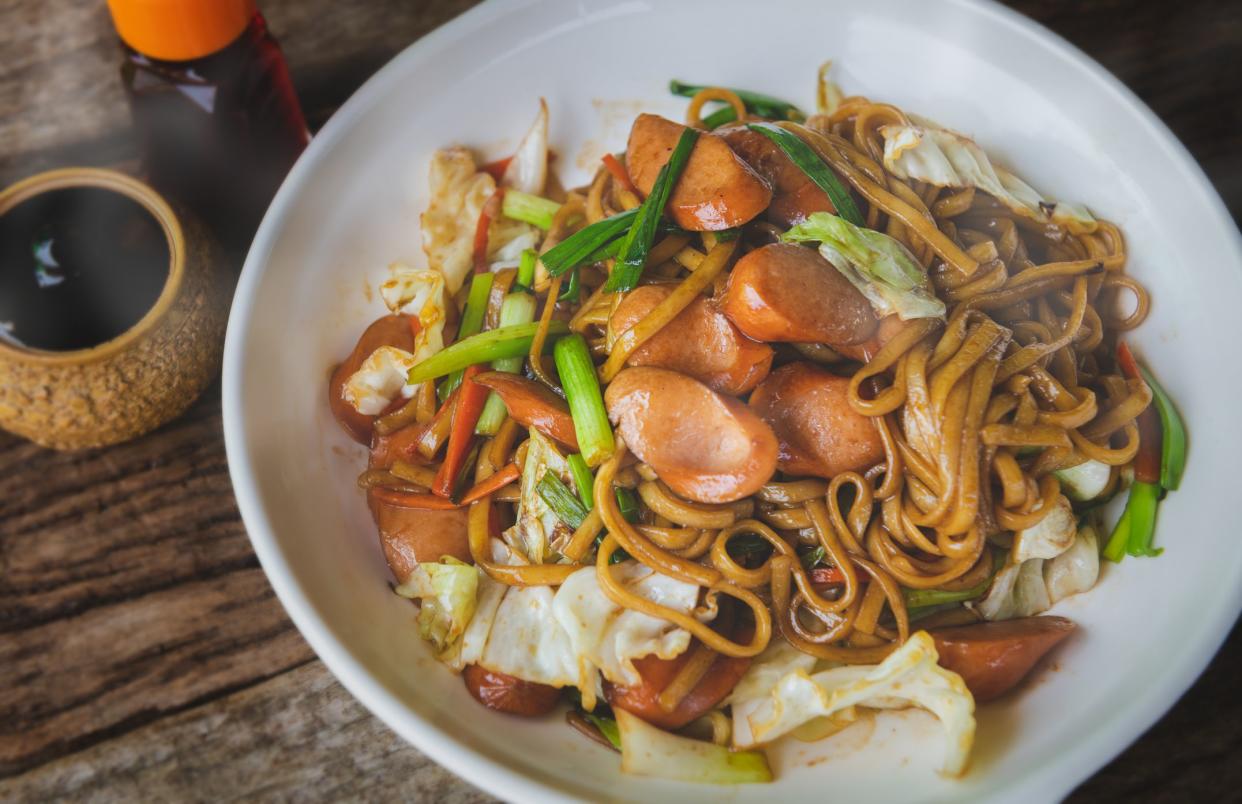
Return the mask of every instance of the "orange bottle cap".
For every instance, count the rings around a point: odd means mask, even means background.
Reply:
[[[134,50],[152,58],[168,61],[187,61],[201,58],[224,48],[244,32],[256,12],[254,0],[107,0],[113,21],[120,38]]]

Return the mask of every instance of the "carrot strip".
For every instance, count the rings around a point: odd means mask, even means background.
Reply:
[[[432,492],[442,497],[450,497],[469,451],[478,419],[491,390],[474,382],[473,379],[484,367],[476,364],[465,369],[458,393],[458,400],[452,421],[445,458],[436,476]]]
[[[626,169],[612,153],[607,153],[601,158],[606,168],[619,183],[626,189],[633,193],[638,194],[637,188],[633,184]]]
[[[516,463],[511,463],[501,469],[491,476],[481,481],[466,492],[461,501],[463,505],[472,503],[502,488],[517,479],[520,475],[520,470]]]
[[[839,568],[833,567],[819,567],[813,569],[808,572],[809,579],[813,585],[827,585],[845,583],[845,577]]]
[[[487,261],[487,254],[489,243],[489,230],[492,221],[500,215],[504,193],[504,187],[498,187],[491,195],[485,203],[481,211],[476,227],[473,244],[473,251],[474,273],[479,274],[486,273],[489,269]]]
[[[396,507],[429,510],[452,510],[462,507],[452,501],[436,495],[423,493],[402,492],[391,489],[379,488],[373,488],[371,492],[374,498],[379,501]]]
[[[488,163],[482,166],[481,170],[489,174],[499,183],[502,179],[506,170],[514,157],[512,155]]]

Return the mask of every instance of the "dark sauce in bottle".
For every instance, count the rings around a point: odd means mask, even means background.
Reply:
[[[282,53],[260,13],[254,11],[241,33],[219,49],[185,60],[160,59],[124,42],[121,73],[150,181],[158,190],[186,204],[203,218],[229,248],[247,248],[272,197],[309,140],[307,127]],[[202,3],[181,1],[180,5],[195,7]],[[166,4],[175,10],[180,3]],[[112,0],[114,10],[121,0]]]
[[[111,340],[131,328],[153,307],[168,280],[171,255],[165,231],[153,215],[135,200],[115,191],[91,186],[52,190],[24,200],[0,216],[0,339],[16,346],[49,351],[67,351],[89,348]]]

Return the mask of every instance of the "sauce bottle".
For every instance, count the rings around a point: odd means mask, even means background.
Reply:
[[[229,249],[246,249],[280,183],[310,138],[281,50],[252,0],[107,0],[123,48],[121,73],[151,184],[199,213]]]

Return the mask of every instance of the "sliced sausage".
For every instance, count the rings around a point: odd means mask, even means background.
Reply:
[[[410,461],[418,461],[416,446],[425,429],[424,425],[412,424],[386,435],[375,435],[372,440],[369,464],[369,468],[390,468],[397,460]]]
[[[342,390],[350,378],[375,350],[383,346],[390,346],[412,352],[415,347],[414,328],[416,319],[403,313],[382,317],[371,324],[362,334],[350,355],[334,370],[330,378],[328,387],[330,409],[338,424],[353,438],[360,443],[369,444],[372,436],[372,427],[376,417],[358,413],[342,396]]]
[[[720,136],[704,132],[699,137],[671,194],[667,211],[678,225],[691,231],[717,231],[740,226],[761,214],[771,201],[771,191],[766,182],[735,154]],[[626,165],[632,182],[644,194],[650,193],[660,169],[668,162],[685,126],[655,115],[641,114],[635,121],[627,144]]]
[[[980,702],[991,700],[1004,694],[1020,682],[1038,661],[1075,629],[1075,623],[1065,618],[1054,616],[1038,616],[1005,621],[989,622],[935,629],[930,632],[935,641],[940,665],[960,675],[976,700]]]
[[[699,381],[679,373],[660,368],[640,367],[623,369],[608,386],[604,397],[608,413],[631,451],[650,466],[674,492],[690,500],[706,503],[730,502],[748,496],[769,480],[776,468],[777,440],[771,429],[747,407],[735,399],[718,394]]]
[[[750,405],[778,436],[780,447],[780,470],[792,476],[817,476],[830,479],[841,472],[866,469],[884,458],[884,450],[880,436],[871,419],[856,412],[849,405],[847,395],[849,381],[812,364],[799,362],[786,365],[773,372],[756,389],[750,399]]]
[[[382,548],[387,562],[398,582],[406,583],[418,562],[437,562],[447,555],[472,564],[468,543],[466,508],[447,510],[426,510],[400,507],[382,502],[370,494],[369,501],[379,531]]]
[[[700,380],[716,391],[731,395],[739,395],[753,389],[769,372],[773,358],[773,349],[744,336],[706,297],[700,296],[630,356],[626,365],[662,367],[678,371]],[[637,288],[626,295],[609,320],[610,331],[619,336],[632,327],[672,293],[673,287],[665,285],[651,285]]]
[[[845,277],[813,249],[789,243],[775,243],[751,251],[739,260],[730,274],[721,309],[743,333],[756,340],[828,344],[833,347],[865,342],[876,333],[878,322],[870,303]]]
[[[575,452],[579,450],[572,416],[567,403],[543,384],[516,374],[492,371],[475,375],[474,382],[489,388],[498,394],[508,410],[510,417],[524,426],[531,427]]]
[[[895,314],[880,319],[875,333],[867,340],[859,344],[835,346],[835,350],[844,357],[862,362],[866,362],[874,358],[884,346],[904,328],[905,323]]]
[[[835,207],[825,192],[817,185],[769,138],[742,125],[717,130],[734,152],[771,185],[773,193],[772,199],[764,214],[765,218],[782,227],[788,228],[802,222],[814,212],[836,212]]]
[[[474,664],[466,666],[463,672],[463,680],[469,693],[487,708],[510,714],[529,717],[545,715],[555,708],[560,699],[560,690],[549,685],[525,681],[504,673],[488,670]]]
[[[751,658],[736,658],[718,654],[702,678],[671,711],[666,710],[658,703],[658,696],[672,681],[688,660],[699,643],[695,639],[687,651],[673,659],[667,660],[652,656],[636,659],[633,663],[643,681],[640,685],[629,687],[604,683],[605,696],[610,706],[627,711],[658,727],[671,730],[681,728],[712,710],[729,695],[751,664]]]

